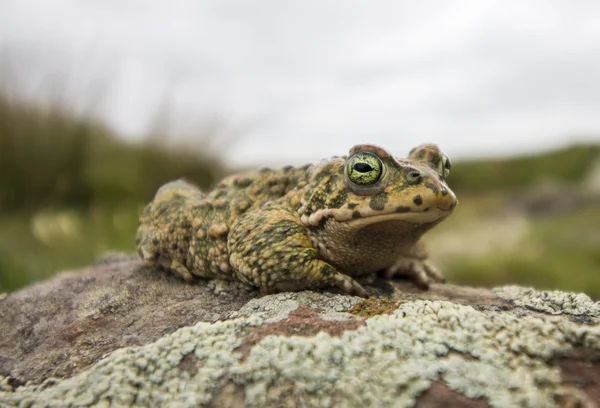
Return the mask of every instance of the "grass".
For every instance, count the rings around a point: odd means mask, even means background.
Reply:
[[[164,138],[150,136],[142,143],[126,143],[107,128],[89,118],[75,116],[58,105],[50,107],[35,106],[19,100],[14,100],[0,89],[0,214],[21,211],[33,212],[48,208],[86,208],[110,205],[136,204],[148,201],[162,183],[180,177],[186,177],[203,187],[209,186],[223,166],[205,147],[207,142],[199,138],[196,145],[173,149],[158,141]]]
[[[485,223],[480,219],[467,221],[471,216],[467,215],[437,231],[432,231],[431,243],[438,246],[445,240],[458,240],[464,242],[463,246],[442,255],[437,262],[444,265],[444,269],[448,278],[451,282],[490,287],[511,284],[516,284],[550,290],[564,290],[587,293],[596,299],[600,298],[600,206],[597,202],[576,211],[544,217],[522,218],[518,215],[512,214],[500,218],[496,224]],[[473,250],[473,244],[468,235],[474,225],[480,225],[482,235],[491,237],[488,248]],[[506,232],[501,229],[501,225],[508,226]],[[459,224],[472,226],[461,228]],[[477,237],[480,242],[486,238]],[[511,228],[518,231],[509,232]]]
[[[140,207],[131,206],[115,208],[92,208],[85,210],[45,210],[33,215],[23,214],[0,218],[0,292],[13,290],[31,283],[48,277],[61,270],[87,266],[109,251],[125,251],[129,252],[134,250],[134,239]]]
[[[600,144],[593,145],[576,145],[539,154],[509,158],[480,159],[464,161],[453,166],[450,180],[453,190],[459,194],[477,194],[493,192],[501,192],[508,193],[520,189],[536,186],[542,180],[553,180],[569,183],[578,183],[588,172],[600,155]]]
[[[47,277],[60,270],[88,265],[108,250],[133,251],[135,233],[139,211],[152,197],[159,186],[168,181],[184,176],[202,187],[208,187],[224,169],[207,148],[201,136],[196,145],[178,149],[171,148],[160,142],[165,137],[152,135],[140,143],[127,143],[101,124],[89,118],[75,115],[57,104],[50,106],[35,105],[12,97],[0,85],[0,292],[13,290]]]

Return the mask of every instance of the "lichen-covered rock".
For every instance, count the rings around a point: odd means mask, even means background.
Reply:
[[[538,311],[550,314],[568,314],[576,316],[585,316],[600,317],[600,303],[592,301],[590,297],[581,293],[571,293],[559,291],[538,291],[532,288],[527,288],[516,286],[504,286],[506,287],[495,288],[494,292],[505,298],[510,299],[517,305],[529,308]]]
[[[499,407],[594,407],[600,400],[600,329],[597,304],[585,296],[512,287],[492,291],[448,285],[434,285],[425,293],[402,281],[375,281],[364,285],[374,296],[367,300],[334,293],[299,292],[257,297],[255,293],[227,283],[190,285],[140,265],[137,261],[123,259],[75,273],[13,293],[0,300],[0,406],[40,407],[53,406],[231,406],[313,406],[440,407],[444,406]]]

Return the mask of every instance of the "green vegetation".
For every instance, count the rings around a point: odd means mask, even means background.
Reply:
[[[600,297],[600,206],[597,202],[574,211],[539,217],[525,217],[521,214],[509,212],[502,214],[492,208],[490,217],[486,218],[462,212],[454,219],[450,218],[447,222],[431,233],[430,244],[443,253],[437,263],[443,265],[447,277],[451,282],[486,286],[500,286],[510,284],[519,284],[540,289],[557,289],[587,293],[597,299]],[[460,247],[450,250],[442,248],[448,242],[461,243]],[[471,201],[477,203],[476,198]]]
[[[43,278],[63,269],[88,265],[108,250],[134,251],[133,239],[137,225],[137,219],[142,206],[150,200],[158,186],[169,180],[185,177],[204,187],[208,187],[222,170],[219,163],[206,152],[189,146],[184,150],[173,150],[160,143],[160,135],[151,136],[142,143],[135,144],[122,141],[101,125],[89,119],[77,117],[57,107],[47,108],[11,99],[5,92],[0,91],[0,292],[14,289]]]
[[[189,147],[175,152],[160,143],[160,136],[149,137],[144,143],[134,144],[124,142],[111,133],[108,129],[89,119],[76,117],[59,108],[43,108],[17,101],[12,101],[0,92],[0,213],[22,210],[33,211],[50,207],[87,208],[96,205],[118,205],[145,202],[151,198],[158,185],[178,177],[187,177],[202,186],[209,186],[214,180],[215,173],[220,170],[219,163],[209,157],[209,153]]]
[[[180,177],[185,177],[206,188],[226,171],[207,151],[187,146],[184,151],[168,148],[158,133],[139,143],[125,143],[105,127],[90,119],[78,117],[56,107],[46,108],[11,99],[0,91],[0,292],[13,290],[51,275],[57,271],[89,265],[108,251],[133,251],[138,214],[162,183]],[[534,156],[454,163],[449,182],[459,196],[461,202],[455,214],[431,232],[428,238],[433,259],[446,273],[451,282],[490,286],[513,284],[531,285],[540,288],[582,291],[600,298],[600,198],[584,188],[583,181],[600,159],[600,145],[571,147]],[[568,197],[567,206],[556,211],[543,213],[523,205],[528,197],[551,201]],[[549,183],[560,186],[554,192],[555,197],[539,195],[540,187]],[[207,139],[199,140],[199,146],[208,146]]]
[[[20,214],[0,217],[0,290],[12,290],[33,282],[46,278],[56,272],[69,268],[88,266],[108,251],[117,250],[134,251],[133,239],[137,226],[137,219],[140,209],[133,206],[125,206],[121,208],[97,208],[70,210],[45,210],[32,215]]]
[[[600,158],[600,144],[596,145],[578,145],[537,155],[508,158],[481,159],[465,161],[453,166],[450,176],[453,189],[457,194],[466,193],[509,192],[521,188],[534,186],[542,179],[549,179],[572,183],[578,183],[587,173],[596,159]]]

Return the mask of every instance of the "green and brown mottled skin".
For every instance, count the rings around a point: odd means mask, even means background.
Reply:
[[[352,278],[380,272],[387,277],[406,275],[426,289],[430,280],[443,281],[442,275],[427,262],[427,254],[420,240],[423,234],[451,214],[457,203],[456,197],[445,182],[446,173],[443,164],[449,162],[436,145],[426,144],[413,149],[407,159],[396,159],[384,149],[371,145],[357,145],[352,148],[348,157],[338,157],[300,168],[288,167],[277,170],[264,169],[230,176],[224,179],[208,194],[179,179],[162,186],[141,217],[136,242],[141,258],[148,262],[169,268],[187,280],[197,278],[215,278],[242,281],[259,288],[262,294],[337,286],[349,294],[367,297],[367,292]],[[370,185],[360,185],[351,181],[349,161],[355,154],[366,154],[377,157],[383,168],[380,178]]]

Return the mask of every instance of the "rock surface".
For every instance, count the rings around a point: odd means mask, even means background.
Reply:
[[[135,258],[116,256],[85,270],[71,272],[0,298],[0,407],[92,406],[201,406],[224,407],[263,406],[492,407],[592,407],[600,404],[600,305],[584,295],[561,292],[544,292],[513,286],[491,290],[435,284],[423,293],[408,282],[375,280],[364,284],[372,297],[368,300],[332,293],[301,292],[262,296],[240,284],[212,281],[189,285],[168,274],[141,265]]]

